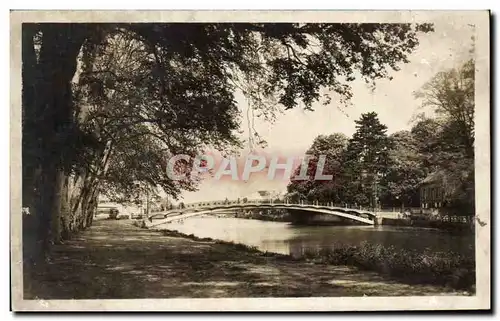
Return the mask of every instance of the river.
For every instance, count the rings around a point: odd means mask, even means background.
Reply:
[[[327,248],[339,243],[353,245],[358,245],[364,241],[372,243],[419,251],[429,250],[434,252],[451,251],[470,256],[474,255],[474,235],[450,234],[449,232],[433,229],[406,227],[382,226],[297,226],[284,222],[275,222],[235,218],[221,218],[206,216],[208,217],[192,217],[180,222],[173,222],[158,226],[158,228],[165,228],[187,234],[193,234],[199,237],[205,237],[253,246],[265,251],[292,255],[299,258],[304,252],[312,249]]]

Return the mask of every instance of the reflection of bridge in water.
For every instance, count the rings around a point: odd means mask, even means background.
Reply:
[[[371,225],[375,224],[376,213],[362,208],[352,208],[336,206],[332,203],[304,202],[297,203],[265,201],[261,200],[231,201],[222,201],[202,202],[187,204],[182,208],[174,209],[161,212],[152,213],[148,218],[150,222],[150,227],[205,214],[214,214],[226,212],[232,210],[253,210],[278,209],[291,210],[297,215],[332,215],[337,217],[364,224]],[[161,221],[152,224],[153,219]]]

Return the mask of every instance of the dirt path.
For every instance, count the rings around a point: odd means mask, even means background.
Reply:
[[[305,262],[295,262],[237,250],[231,245],[194,241],[184,238],[162,236],[156,232],[132,226],[130,221],[103,220],[95,222],[91,229],[55,248],[53,260],[46,266],[39,269],[33,277],[25,277],[25,299],[40,298],[44,299],[153,298],[248,297],[360,296],[385,296],[454,294],[443,288],[421,285],[409,285],[392,281],[377,274],[358,270],[349,267],[318,265]]]

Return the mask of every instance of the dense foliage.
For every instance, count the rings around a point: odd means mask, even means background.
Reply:
[[[314,141],[311,147],[306,153],[310,158],[306,174],[307,179],[296,179],[300,174],[300,166],[295,172],[292,178],[292,182],[288,187],[288,198],[293,202],[298,202],[302,200],[318,200],[323,201],[328,200],[337,203],[343,201],[344,197],[342,190],[342,186],[343,182],[341,178],[342,164],[342,158],[346,148],[348,140],[346,136],[340,133],[336,133],[328,136],[318,136]],[[318,168],[318,161],[321,154],[327,157],[322,172],[326,175],[333,175],[333,180],[315,180],[315,175]]]
[[[381,206],[420,206],[419,188],[426,177],[432,177],[436,184],[442,187],[445,193],[446,208],[442,214],[472,217],[475,213],[474,206],[474,77],[474,64],[472,60],[467,62],[457,69],[453,69],[438,73],[415,94],[416,98],[421,98],[424,106],[434,112],[437,117],[431,118],[420,116],[409,131],[399,131],[390,135],[386,134],[386,126],[380,123],[375,112],[364,114],[356,122],[356,132],[346,145],[342,147],[335,138],[342,134],[331,135],[329,141],[320,135],[313,143],[309,154],[316,155],[327,154],[335,164],[334,168],[328,166],[329,174],[334,174],[334,178],[331,182],[317,181],[313,179],[315,164],[311,163],[310,179],[306,181],[292,181],[288,187],[289,197],[307,199],[315,201],[376,207]]]
[[[389,151],[392,147],[391,141],[386,134],[387,127],[379,121],[375,112],[371,112],[362,115],[360,119],[356,121],[356,131],[349,143],[344,156],[344,180],[349,182],[345,187],[345,198],[356,204],[377,206],[379,202],[381,181],[386,175],[389,168]]]
[[[347,204],[369,206],[376,206],[380,192],[380,180],[385,177],[389,167],[389,152],[391,148],[391,141],[386,134],[386,126],[379,122],[375,112],[364,114],[356,122],[357,131],[349,141],[345,135],[336,133],[329,136],[320,136],[316,138],[307,154],[312,156],[308,172],[308,180],[292,180],[288,187],[288,197],[292,198],[307,199],[311,201],[330,202],[337,204]],[[317,164],[318,155],[326,155],[327,160],[324,172],[333,175],[333,179],[326,181],[314,180]],[[299,175],[298,169],[295,174]]]
[[[23,111],[23,206],[30,207],[36,221],[36,243],[32,255],[47,253],[48,245],[90,225],[99,193],[105,191],[117,194],[136,187],[148,190],[158,186],[175,198],[182,190],[196,187],[193,181],[173,182],[166,177],[162,161],[166,156],[178,153],[191,154],[210,145],[226,149],[238,144],[233,132],[240,126],[234,94],[240,89],[258,114],[271,119],[278,105],[286,109],[301,106],[309,109],[315,101],[330,102],[332,94],[337,102],[346,102],[352,95],[349,83],[358,76],[370,83],[387,76],[389,71],[408,61],[408,56],[418,45],[417,33],[432,31],[432,26],[425,24],[307,24],[285,23],[280,24],[242,23],[132,23],[91,24],[41,23],[23,25],[22,61]]]
[[[421,252],[402,249],[397,249],[393,247],[385,247],[379,244],[372,244],[365,242],[358,246],[345,245],[339,244],[332,249],[326,248],[314,252],[310,251],[305,253],[305,258],[314,262],[330,264],[355,266],[365,270],[376,271],[409,282],[448,286],[455,289],[466,290],[473,292],[475,287],[475,259],[452,252]]]

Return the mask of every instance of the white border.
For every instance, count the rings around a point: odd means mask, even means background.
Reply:
[[[251,12],[238,11],[222,12],[207,11],[197,12],[106,12],[102,14],[95,12],[15,12],[11,14],[11,126],[11,211],[13,240],[12,247],[12,265],[14,310],[122,310],[126,311],[137,310],[165,311],[169,310],[220,311],[242,310],[251,311],[259,310],[274,311],[334,311],[375,310],[466,309],[489,308],[489,243],[490,237],[489,204],[490,159],[489,140],[489,42],[487,13],[469,12],[390,12],[386,11],[370,12],[366,11],[332,12],[319,11],[309,12],[288,11],[284,12],[255,11]],[[114,22],[119,21],[137,22],[142,21],[201,21],[205,22],[234,21],[278,21],[282,22],[297,21],[361,22],[389,22],[425,21],[442,17],[450,14],[459,14],[467,16],[478,27],[477,48],[480,54],[476,63],[477,70],[476,106],[476,193],[477,211],[482,221],[488,224],[481,228],[477,223],[476,251],[478,268],[477,279],[477,295],[473,297],[377,297],[307,298],[211,299],[112,300],[26,301],[21,300],[20,292],[19,245],[20,215],[16,215],[20,208],[19,176],[20,172],[20,147],[20,126],[20,47],[15,35],[19,36],[19,19],[30,21]]]

